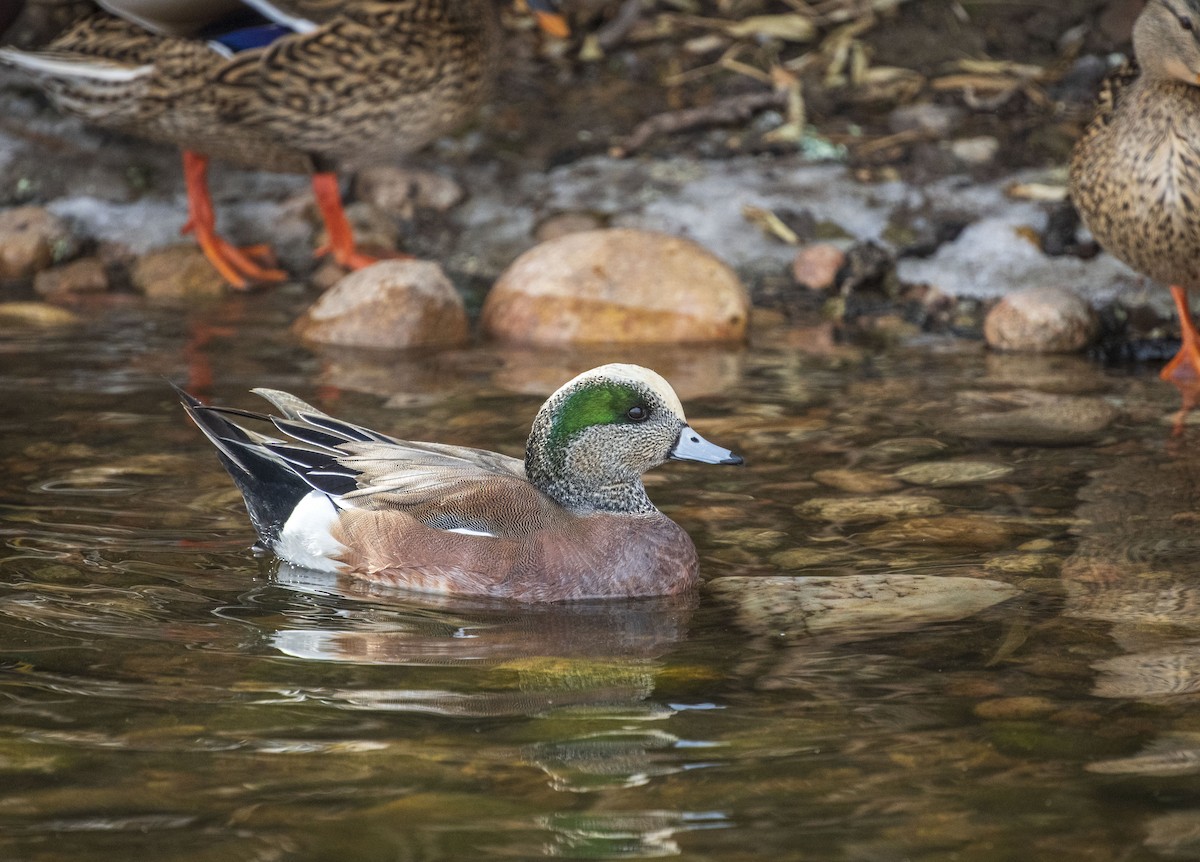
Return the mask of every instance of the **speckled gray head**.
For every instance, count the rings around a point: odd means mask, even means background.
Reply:
[[[647,497],[640,477],[645,471],[673,459],[716,464],[742,464],[742,458],[704,439],[688,425],[679,398],[666,380],[650,369],[630,364],[610,364],[587,371],[562,386],[547,401],[536,415],[526,449],[526,474],[533,483],[564,506],[575,511],[603,511],[641,513],[657,511]]]

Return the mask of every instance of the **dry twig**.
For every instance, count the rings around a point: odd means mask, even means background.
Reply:
[[[774,91],[759,91],[722,99],[703,106],[658,114],[642,121],[623,142],[610,149],[610,155],[616,158],[627,157],[644,146],[651,139],[660,134],[669,134],[702,127],[744,122],[761,110],[786,106],[787,94]]]

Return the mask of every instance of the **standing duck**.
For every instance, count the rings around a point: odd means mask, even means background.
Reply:
[[[497,453],[451,445],[402,441],[332,417],[286,392],[255,389],[279,411],[278,417],[204,405],[181,391],[184,409],[218,450],[218,456],[243,494],[251,520],[263,545],[283,560],[304,568],[355,575],[378,583],[432,593],[501,597],[526,602],[677,594],[697,584],[697,552],[687,533],[653,506],[642,482],[642,473],[671,459],[739,465],[743,459],[705,440],[687,424],[678,396],[659,374],[637,365],[609,364],[581,374],[553,393],[534,418],[523,461]],[[248,418],[266,424],[272,435],[250,430],[233,421]]]
[[[266,247],[239,248],[218,235],[206,178],[210,156],[250,168],[309,174],[329,241],[318,252],[353,270],[376,260],[358,249],[341,203],[335,167],[353,167],[407,155],[463,123],[486,97],[499,30],[492,0],[118,0],[100,0],[101,7],[36,52],[0,48],[0,61],[21,69],[39,83],[59,109],[102,127],[182,147],[189,213],[183,232],[193,232],[202,250],[223,277],[236,287],[284,279]],[[536,10],[545,30],[556,31],[562,21],[538,0]]]
[[[1160,375],[1174,384],[1183,392],[1185,412],[1200,394],[1200,337],[1190,315],[1187,289],[1200,286],[1200,40],[1200,0],[1149,0],[1134,24],[1133,42],[1136,61],[1107,79],[1096,114],[1074,149],[1070,167],[1071,196],[1089,230],[1107,251],[1149,277],[1169,284],[1180,319],[1182,346]]]

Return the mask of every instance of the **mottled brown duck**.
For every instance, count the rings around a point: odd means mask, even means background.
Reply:
[[[343,267],[358,268],[376,260],[358,249],[342,206],[335,170],[399,159],[463,124],[486,96],[494,65],[499,29],[492,0],[102,0],[101,7],[37,51],[0,48],[0,61],[25,71],[60,109],[97,125],[182,148],[190,214],[183,232],[193,232],[206,257],[235,287],[284,279],[265,247],[239,248],[218,235],[206,178],[210,157],[251,168],[309,174],[329,241],[317,254],[331,254]],[[557,30],[562,22],[539,0],[535,4],[545,30]]]
[[[646,493],[641,474],[672,459],[738,465],[743,459],[703,439],[686,421],[678,396],[659,374],[637,365],[609,364],[581,374],[552,394],[534,418],[523,461],[494,452],[444,444],[403,441],[332,417],[287,393],[255,389],[279,411],[277,417],[206,405],[181,392],[184,408],[217,449],[219,458],[241,490],[260,542],[283,560],[305,568],[360,577],[379,584],[448,595],[482,595],[528,602],[677,594],[697,585],[697,552],[688,534],[653,505]],[[270,433],[257,432],[234,420],[257,419]]]
[[[1109,77],[1102,92],[1098,112],[1075,147],[1070,168],[1071,195],[1087,227],[1107,251],[1149,277],[1169,284],[1180,319],[1183,345],[1161,373],[1162,378],[1176,384],[1184,394],[1186,409],[1193,405],[1200,390],[1200,339],[1190,313],[1187,291],[1200,286],[1200,41],[1200,0],[1149,0],[1134,24],[1133,39],[1136,61]]]

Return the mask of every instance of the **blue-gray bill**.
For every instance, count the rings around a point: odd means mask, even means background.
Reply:
[[[670,457],[675,460],[683,460],[714,464],[722,464],[739,465],[744,463],[743,458],[706,440],[696,432],[688,425],[684,425],[681,430],[679,438],[671,452]]]

